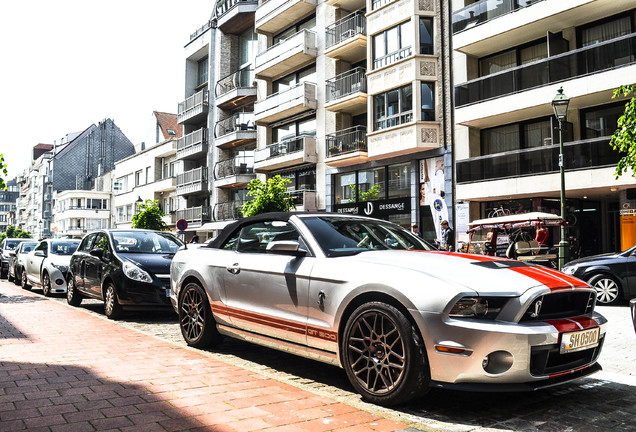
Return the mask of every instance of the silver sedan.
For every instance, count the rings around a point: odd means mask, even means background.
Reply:
[[[176,253],[171,266],[171,301],[178,314],[183,337],[190,346],[199,347],[219,344],[226,335],[343,367],[354,388],[367,400],[384,405],[400,404],[426,393],[432,387],[494,391],[522,391],[557,385],[601,370],[596,362],[605,336],[607,320],[594,311],[596,292],[580,280],[553,270],[516,261],[483,256],[435,251],[423,241],[395,224],[370,218],[326,213],[277,213],[247,218],[229,225],[210,245],[185,248]]]

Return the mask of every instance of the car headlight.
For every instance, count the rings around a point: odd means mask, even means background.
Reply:
[[[455,303],[449,313],[449,316],[453,318],[466,318],[489,319],[494,320],[508,300],[507,298],[495,297],[463,297]]]
[[[567,274],[572,275],[577,271],[578,267],[577,265],[574,265],[570,266],[564,266],[561,271]]]
[[[152,282],[152,278],[148,273],[137,266],[129,262],[123,262],[123,271],[126,276],[131,279],[142,282],[150,283]]]
[[[60,272],[65,273],[68,271],[68,267],[67,265],[53,264],[52,263],[53,267],[54,267],[60,271]]]

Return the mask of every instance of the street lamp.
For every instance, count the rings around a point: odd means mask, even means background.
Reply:
[[[566,120],[568,107],[570,100],[563,92],[563,88],[561,87],[552,101],[552,105],[554,112],[559,124],[559,152],[560,188],[560,195],[561,217],[564,222],[566,219],[565,181],[564,162],[563,137],[563,121]],[[565,224],[561,224],[561,239],[559,243],[558,269],[561,270],[566,262],[566,254],[569,247],[567,237]]]

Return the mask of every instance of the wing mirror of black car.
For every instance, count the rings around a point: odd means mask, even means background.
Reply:
[[[307,251],[300,247],[300,242],[292,240],[282,240],[280,241],[273,241],[267,244],[266,251],[267,253],[271,253],[287,255],[298,256],[303,256],[307,255]]]
[[[100,259],[103,258],[104,252],[104,250],[100,248],[95,248],[90,251],[90,255],[96,257]]]

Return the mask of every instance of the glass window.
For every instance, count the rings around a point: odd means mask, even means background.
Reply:
[[[410,48],[414,42],[413,29],[410,20],[373,36],[373,45],[372,49],[373,53],[374,69],[385,66],[412,54]]]
[[[251,28],[239,36],[239,68],[245,67],[247,65],[252,64],[254,59],[256,55],[257,43],[257,37],[255,32],[253,28]]]
[[[519,126],[514,124],[483,130],[481,132],[481,139],[482,155],[486,155],[519,149]]]
[[[419,34],[420,42],[420,54],[426,54],[430,55],[434,54],[433,27],[433,18],[420,18]]]
[[[550,143],[551,145],[551,123],[549,119],[537,122],[522,124],[522,140],[525,148],[538,147]]]
[[[421,121],[435,121],[435,108],[434,87],[434,83],[421,82]]]
[[[631,33],[631,17],[626,16],[583,29],[580,33],[581,47],[585,47],[626,35]]]
[[[392,165],[388,167],[389,186],[388,191],[389,198],[409,197],[411,195],[410,191],[411,179],[411,164],[408,162],[402,164]]]
[[[626,106],[621,101],[621,103],[604,106],[594,107],[583,112],[583,119],[584,125],[582,133],[583,139],[587,139],[607,136],[611,136],[616,131],[618,118],[623,115]]]
[[[410,84],[409,85],[374,96],[374,130],[378,130],[403,124],[412,121],[412,88]]]
[[[372,190],[377,184],[379,186],[374,189],[378,192],[376,197],[374,193],[370,195],[368,200],[384,199],[386,194],[385,179],[385,167],[380,167],[368,170],[359,171],[358,176],[358,185],[359,193],[366,193]]]
[[[316,20],[315,16],[312,16],[299,23],[297,23],[278,34],[273,37],[273,46],[284,40],[292,36],[302,30],[314,30],[316,26]]]
[[[355,178],[355,173],[347,173],[339,174],[335,176],[335,204],[345,204],[351,202],[354,197],[353,195],[352,186],[355,188],[356,181]]]
[[[233,241],[236,245],[236,251],[242,253],[266,253],[266,249],[268,244],[273,241],[292,240],[300,241],[300,235],[293,225],[286,221],[266,221],[249,224],[241,229],[237,242],[234,237],[230,238],[222,248],[225,249],[233,249]]]
[[[198,62],[197,69],[197,86],[200,86],[208,82],[208,58],[206,57]]]

